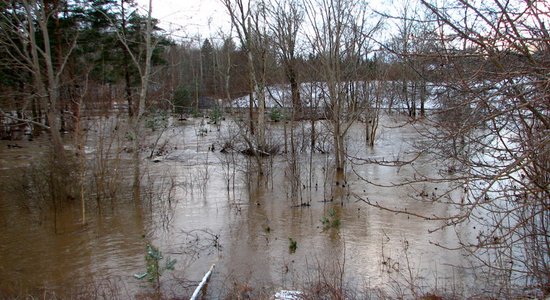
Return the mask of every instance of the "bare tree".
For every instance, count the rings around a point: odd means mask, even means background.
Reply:
[[[316,66],[317,72],[326,86],[326,103],[325,103],[334,141],[335,166],[339,173],[343,172],[346,159],[346,147],[345,142],[348,131],[353,123],[364,109],[364,100],[360,95],[357,82],[365,53],[366,41],[376,27],[368,23],[366,4],[354,1],[344,0],[320,0],[318,1],[307,1],[307,15],[312,32],[308,36],[311,47],[319,57],[320,65]]]
[[[58,202],[71,198],[66,182],[68,175],[72,170],[69,166],[60,132],[61,128],[61,111],[60,102],[61,76],[76,45],[77,36],[72,36],[67,48],[63,50],[59,47],[54,49],[51,40],[52,30],[51,23],[61,8],[59,5],[43,1],[26,1],[12,2],[4,7],[5,11],[1,15],[2,30],[5,34],[0,38],[0,45],[8,56],[8,60],[12,66],[29,74],[32,79],[28,93],[20,107],[20,116],[13,116],[1,110],[0,113],[5,116],[27,124],[38,126],[47,130],[51,140],[51,168],[49,168],[49,190],[55,216]],[[25,111],[34,103],[46,110],[46,122],[41,122],[33,117],[25,115]],[[54,220],[54,228],[58,222]]]
[[[371,67],[368,68],[371,74],[367,74],[362,84],[363,96],[366,100],[366,107],[364,111],[365,133],[365,139],[366,145],[373,147],[376,139],[383,102],[386,98],[390,88],[387,78],[387,70],[383,69],[379,67],[379,60],[376,54],[373,58]]]
[[[254,7],[251,1],[244,2],[243,0],[229,1],[231,0],[221,0],[230,16],[232,27],[236,32],[242,48],[245,52],[247,56],[248,73],[251,86],[250,90],[249,113],[250,120],[249,131],[255,138],[254,144],[250,139],[243,135],[249,146],[252,153],[255,157],[259,168],[259,173],[263,174],[263,167],[260,157],[261,153],[266,153],[267,147],[265,133],[265,118],[266,76],[268,44],[266,19],[267,13],[264,1],[258,1]],[[257,101],[257,108],[254,113],[255,102],[254,97]]]
[[[399,100],[404,107],[410,118],[416,119],[418,115],[425,116],[425,103],[427,99],[427,62],[427,54],[433,45],[434,39],[428,39],[427,36],[433,35],[434,27],[431,23],[419,22],[416,21],[424,18],[421,14],[423,10],[416,6],[410,1],[407,0],[397,5],[398,9],[396,16],[383,12],[377,13],[392,21],[395,33],[392,36],[390,42],[382,46],[391,54],[393,59],[392,63],[397,67],[399,73],[394,84],[395,94],[399,96]],[[420,107],[420,113],[416,110]]]
[[[152,67],[151,66],[151,59],[158,40],[152,38],[153,33],[152,4],[152,0],[149,0],[148,5],[147,15],[145,19],[145,30],[143,33],[143,44],[141,48],[137,53],[130,48],[130,43],[133,42],[127,34],[125,30],[117,30],[116,34],[120,42],[126,50],[126,54],[128,55],[138,71],[140,80],[139,98],[135,112],[131,115],[130,124],[132,130],[134,146],[134,191],[136,200],[140,199],[140,187],[141,183],[140,165],[141,163],[139,154],[141,130],[141,122],[145,112]],[[114,27],[114,20],[112,20],[113,26]],[[143,57],[139,56],[144,53]]]
[[[61,128],[59,112],[60,90],[60,79],[69,58],[76,45],[76,40],[74,36],[69,48],[64,53],[58,52],[56,57],[51,42],[49,22],[59,11],[60,7],[41,1],[22,1],[18,4],[12,3],[9,15],[2,14],[2,24],[7,25],[3,29],[7,33],[1,42],[14,65],[27,71],[33,76],[33,92],[24,103],[21,110],[25,111],[34,99],[38,99],[46,109],[47,125],[35,122],[26,118],[22,120],[46,128],[51,136],[53,150],[57,160],[63,161],[63,146],[59,132]]]
[[[428,22],[433,24],[435,34],[423,36],[438,47],[431,52],[432,66],[438,86],[434,95],[439,109],[426,120],[424,131],[430,142],[421,149],[445,166],[438,174],[417,173],[408,184],[449,182],[450,190],[435,196],[433,200],[455,207],[444,215],[437,215],[399,211],[442,223],[440,228],[474,225],[475,236],[462,235],[457,229],[458,244],[439,246],[467,251],[490,276],[495,287],[493,296],[511,297],[518,287],[537,290],[544,295],[550,294],[550,242],[548,229],[550,218],[550,134],[550,90],[549,86],[550,36],[547,26],[550,14],[548,5],[541,2],[513,2],[497,0],[483,4],[460,0],[442,4],[425,0],[421,1],[429,13],[426,19],[413,19],[414,22]],[[366,202],[381,208],[376,202],[362,198]],[[403,161],[393,163],[403,166]]]
[[[297,51],[298,33],[304,20],[304,14],[299,2],[295,1],[276,1],[270,9],[271,21],[270,27],[274,42],[278,50],[279,56],[283,64],[285,76],[290,86],[292,100],[293,114],[299,117],[301,112],[300,89],[300,82],[298,76],[298,66],[296,61]]]
[[[293,199],[297,199],[302,188],[300,172],[300,166],[298,161],[297,150],[296,121],[302,117],[302,106],[300,94],[301,83],[299,77],[297,58],[297,51],[298,33],[303,22],[304,17],[303,9],[298,1],[277,1],[269,6],[269,29],[279,58],[284,70],[284,75],[286,82],[290,87],[290,102],[291,106],[290,115],[290,151],[288,151],[287,142],[287,126],[285,126],[285,152],[288,157],[289,177],[291,185],[291,194]]]

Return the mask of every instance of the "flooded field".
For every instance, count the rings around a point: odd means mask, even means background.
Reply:
[[[446,293],[463,293],[474,286],[483,289],[470,270],[468,258],[460,251],[445,250],[433,244],[455,245],[456,231],[467,237],[472,229],[464,226],[431,232],[442,224],[375,208],[364,203],[364,199],[396,209],[427,214],[444,214],[454,207],[427,201],[422,202],[411,200],[422,191],[434,196],[446,190],[446,185],[383,187],[379,186],[410,180],[419,169],[425,173],[435,173],[441,168],[429,157],[420,157],[413,166],[393,167],[359,162],[359,158],[388,159],[407,159],[415,156],[414,144],[422,140],[412,125],[396,126],[405,122],[398,116],[384,116],[374,148],[365,147],[364,129],[360,123],[352,128],[347,143],[351,161],[342,180],[334,180],[331,156],[320,151],[312,153],[305,147],[298,155],[300,175],[299,190],[291,191],[289,164],[282,141],[289,124],[271,123],[269,133],[274,144],[279,142],[280,154],[262,159],[269,173],[261,178],[254,172],[255,161],[237,151],[219,151],[239,133],[232,121],[224,120],[220,126],[206,124],[205,120],[193,119],[173,124],[161,132],[150,132],[141,155],[141,191],[138,202],[132,189],[133,164],[131,153],[111,150],[122,148],[113,137],[108,143],[102,133],[114,119],[104,119],[89,128],[85,150],[87,169],[85,195],[86,202],[85,225],[82,225],[82,208],[78,199],[63,201],[66,205],[55,207],[36,197],[38,189],[30,187],[47,178],[47,174],[40,174],[39,159],[47,147],[44,135],[32,141],[0,141],[1,190],[0,195],[0,293],[11,295],[38,294],[83,295],[111,298],[148,298],[154,291],[151,283],[135,276],[146,271],[145,250],[149,242],[163,253],[163,260],[177,259],[174,270],[166,270],[160,277],[162,295],[167,298],[187,298],[211,265],[216,264],[204,298],[219,299],[230,293],[266,297],[281,289],[302,290],[328,283],[359,293],[413,297],[436,290]],[[296,126],[296,132],[309,132],[309,124],[301,123]],[[320,150],[331,142],[320,135],[317,141]],[[161,134],[154,148],[154,159],[147,158],[156,139]]]

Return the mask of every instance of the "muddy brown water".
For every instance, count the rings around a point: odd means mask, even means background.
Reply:
[[[128,181],[121,180],[116,203],[105,201],[99,214],[93,196],[87,197],[87,224],[82,227],[80,205],[77,201],[57,210],[53,226],[51,209],[33,203],[23,191],[26,183],[18,177],[29,172],[30,162],[48,147],[46,137],[28,141],[0,141],[0,191],[0,292],[11,294],[40,294],[46,291],[69,295],[92,291],[110,291],[125,299],[150,293],[152,289],[150,284],[133,276],[145,271],[145,244],[151,241],[165,256],[177,259],[175,270],[165,272],[160,279],[165,295],[176,297],[188,295],[212,264],[216,265],[207,290],[207,298],[215,299],[237,286],[245,286],[269,294],[279,289],[299,289],[322,278],[330,282],[341,277],[350,289],[379,289],[391,294],[400,289],[407,293],[407,281],[411,281],[425,292],[435,289],[466,289],[475,282],[473,276],[466,270],[452,266],[467,266],[468,261],[460,251],[445,251],[431,243],[456,244],[455,230],[444,230],[428,233],[439,224],[373,208],[358,200],[355,195],[395,208],[442,214],[454,208],[432,203],[412,201],[410,196],[419,191],[406,187],[382,188],[360,180],[357,174],[377,183],[397,183],[414,176],[413,168],[386,167],[373,164],[357,165],[347,170],[346,187],[336,187],[333,179],[325,180],[327,171],[331,172],[331,157],[327,154],[303,152],[299,158],[302,179],[301,200],[311,206],[297,207],[301,199],[291,197],[287,163],[283,154],[265,160],[272,174],[264,179],[258,179],[250,169],[254,164],[238,153],[220,154],[222,142],[237,131],[230,121],[224,121],[220,131],[213,125],[200,125],[200,119],[178,124],[164,132],[161,141],[167,141],[165,154],[160,162],[142,159],[142,200],[138,206],[132,199]],[[420,138],[412,126],[394,127],[396,120],[384,117],[375,148],[364,147],[363,129],[359,123],[351,129],[348,152],[355,157],[386,158],[406,157],[414,154],[413,144]],[[97,158],[97,138],[90,137],[86,148],[89,167]],[[436,173],[438,166],[427,157],[421,159],[415,168]],[[120,176],[131,178],[131,161],[126,157],[116,166],[125,170]],[[271,128],[273,140],[281,141],[284,124],[272,123]],[[325,226],[321,220],[338,221],[338,226]],[[298,247],[293,253],[289,248],[291,238]],[[197,135],[203,126],[210,131],[204,136]],[[22,148],[7,147],[16,144]]]

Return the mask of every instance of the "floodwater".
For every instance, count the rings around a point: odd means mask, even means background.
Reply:
[[[380,187],[414,178],[414,170],[435,174],[439,167],[428,157],[420,157],[415,166],[398,168],[371,164],[348,164],[345,180],[334,181],[331,156],[318,151],[312,154],[306,148],[299,152],[300,188],[292,196],[288,162],[285,153],[263,159],[269,174],[259,179],[253,169],[256,162],[237,152],[220,153],[223,144],[238,135],[238,127],[228,120],[219,127],[206,124],[199,119],[173,123],[167,130],[148,131],[149,137],[143,144],[141,172],[141,201],[132,199],[132,154],[120,151],[122,138],[106,140],[104,125],[115,120],[107,117],[89,128],[85,151],[89,172],[86,189],[86,224],[82,225],[81,204],[75,200],[52,212],[52,206],[30,197],[29,184],[42,177],[35,161],[47,149],[45,137],[30,141],[0,141],[0,227],[0,295],[78,295],[126,298],[147,297],[153,292],[152,284],[133,276],[146,271],[145,246],[151,242],[167,257],[178,259],[174,270],[165,271],[161,277],[161,286],[165,297],[184,298],[190,295],[206,271],[216,264],[204,298],[217,299],[230,292],[270,295],[281,289],[303,289],[319,281],[337,284],[341,278],[347,289],[378,291],[390,295],[413,295],[410,286],[425,294],[433,289],[458,291],[470,288],[474,283],[473,275],[459,266],[468,266],[468,261],[460,251],[449,251],[433,245],[437,243],[452,246],[456,244],[455,229],[468,236],[468,228],[454,228],[428,233],[442,224],[370,207],[358,199],[365,199],[391,208],[436,215],[450,213],[455,208],[430,201],[419,202],[411,199],[423,189],[434,195],[444,191],[446,186],[420,186],[415,189],[406,186]],[[355,158],[406,159],[415,156],[413,145],[421,138],[412,126],[395,126],[404,120],[385,116],[382,120],[376,145],[372,149],[365,146],[362,123],[352,127],[348,139],[348,153]],[[269,136],[283,149],[284,129],[289,130],[289,124],[270,123]],[[96,191],[100,170],[111,170],[105,184],[115,197],[108,198]],[[160,132],[161,136],[156,147],[163,150],[157,161],[145,158]],[[309,124],[301,123],[295,127],[300,136],[308,136]],[[317,142],[320,148],[329,148],[330,140],[319,136]],[[291,239],[296,242],[296,250],[290,250]],[[245,147],[235,142],[235,148]]]

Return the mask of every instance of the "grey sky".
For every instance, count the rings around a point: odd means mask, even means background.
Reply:
[[[172,33],[177,38],[195,37],[200,34],[204,38],[208,37],[215,34],[222,28],[229,29],[229,18],[219,0],[153,0],[153,16],[161,21],[161,27]],[[148,0],[137,0],[139,6],[145,8],[148,6]]]
[[[161,27],[170,33],[175,40],[202,43],[205,38],[209,38],[212,42],[222,41],[220,31],[224,31],[225,37],[229,34],[230,26],[229,16],[220,0],[153,0],[153,16],[161,21]],[[380,9],[386,13],[395,13],[395,9],[400,6],[397,3],[416,1],[417,0],[374,0],[367,2],[371,7]],[[136,0],[139,6],[145,10],[147,9],[149,0]],[[373,20],[379,19],[376,16]]]

